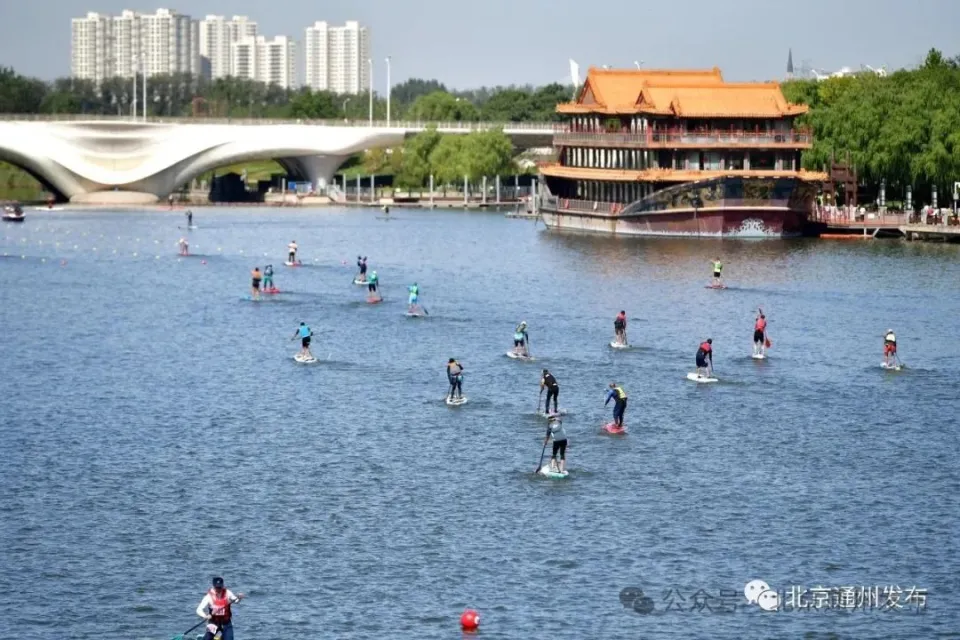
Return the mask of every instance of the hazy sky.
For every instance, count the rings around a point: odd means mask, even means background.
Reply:
[[[392,56],[392,78],[395,83],[411,77],[436,78],[455,89],[501,84],[541,84],[568,79],[568,58],[576,60],[584,71],[591,65],[632,66],[635,59],[652,68],[703,67],[720,66],[728,80],[779,79],[784,75],[788,49],[792,47],[796,66],[805,61],[817,69],[833,70],[865,64],[892,69],[919,63],[928,49],[935,46],[949,56],[960,54],[960,0],[799,0],[794,2],[767,0],[607,0],[603,2],[580,0],[420,0],[414,3],[398,0],[288,0],[198,0],[169,4],[122,0],[0,0],[0,65],[47,79],[70,74],[70,19],[92,11],[115,14],[124,9],[151,12],[163,6],[200,18],[208,14],[247,15],[258,22],[262,35],[289,35],[302,41],[304,28],[317,20],[339,23],[354,18],[370,28],[375,62],[374,81],[377,91],[384,91],[386,55]]]

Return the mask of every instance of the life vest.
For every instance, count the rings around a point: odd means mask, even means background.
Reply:
[[[714,272],[718,273],[722,271],[722,266],[723,268],[722,262],[716,261],[714,263],[713,261],[713,266]]]
[[[700,343],[699,349],[704,355],[708,354],[712,352],[712,345],[706,342]]]
[[[622,325],[626,323],[626,316],[623,314],[619,314],[615,319],[615,323]]]
[[[891,333],[887,333],[884,339],[886,343],[896,344],[896,337],[894,333],[890,332]]]
[[[211,588],[208,592],[211,600],[210,610],[211,622],[222,625],[230,622],[232,616],[231,609],[231,604],[228,597],[228,593],[226,589],[223,590],[222,596],[217,595],[216,590]]]
[[[613,390],[616,395],[617,400],[627,400],[627,395],[621,387],[617,386]]]
[[[759,331],[763,331],[765,330],[766,322],[765,318],[761,317],[759,318],[758,318],[756,322],[755,329]]]

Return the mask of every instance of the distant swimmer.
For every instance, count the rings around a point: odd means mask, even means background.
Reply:
[[[262,275],[258,267],[256,267],[251,271],[252,283],[251,282],[252,290],[252,295],[253,299],[258,300],[260,297],[260,288],[262,279]]]
[[[367,279],[366,275],[367,271],[367,258],[358,256],[357,263],[359,271],[358,279],[361,281],[366,281]]]
[[[516,328],[514,334],[514,347],[513,351],[518,355],[529,357],[529,350],[528,346],[529,340],[529,335],[527,331],[527,323],[523,320]]]
[[[722,271],[723,265],[719,257],[713,261],[713,286],[722,286]]]
[[[897,348],[896,335],[892,329],[888,329],[884,336],[884,362],[886,366],[893,366],[898,357],[897,354]]]
[[[609,390],[606,397],[605,407],[611,399],[615,400],[615,405],[613,411],[613,420],[617,427],[623,429],[623,420],[628,398],[626,392],[619,386],[612,381],[609,385]]]
[[[544,445],[552,439],[553,444],[550,468],[553,472],[565,473],[566,467],[565,453],[567,445],[567,436],[563,427],[560,416],[554,414],[549,417]]]
[[[214,577],[212,582],[213,586],[205,595],[197,608],[196,614],[208,622],[203,640],[212,640],[219,630],[222,640],[233,640],[233,635],[231,605],[241,600],[246,596],[242,593],[235,594],[224,586],[223,577]]]
[[[367,280],[368,284],[368,296],[372,299],[379,298],[378,289],[378,277],[377,273],[374,269]]]
[[[193,216],[192,211],[188,210],[186,213],[188,227],[191,227],[193,224]]]
[[[408,297],[408,313],[415,313],[419,302],[419,288],[417,283],[415,283],[408,287],[409,296]]]
[[[299,326],[291,340],[293,340],[299,337],[301,341],[301,349],[298,355],[304,358],[308,358],[313,357],[310,351],[310,345],[313,334],[311,329],[304,322],[300,322]]]
[[[709,377],[713,367],[713,359],[712,338],[709,338],[700,344],[696,356],[697,375],[701,377]]]
[[[626,333],[627,321],[626,315],[624,310],[621,310],[614,320],[614,324],[616,339],[619,344],[627,345]]]
[[[464,367],[454,358],[450,358],[447,364],[447,371],[448,381],[450,385],[450,389],[448,393],[448,399],[452,400],[456,398],[462,398],[462,384]]]
[[[273,280],[274,272],[272,265],[266,265],[263,273],[264,277],[263,282],[263,287],[265,291],[270,291],[274,289],[274,284]]]
[[[544,409],[545,413],[550,414],[549,410],[551,398],[553,399],[553,413],[559,413],[558,405],[559,385],[555,377],[545,367],[542,371],[542,377],[540,383],[541,392],[545,387],[547,391],[546,401]]]
[[[180,238],[178,243],[179,249],[179,253],[181,256],[185,256],[189,255],[189,244],[185,238]]]
[[[758,309],[758,315],[756,319],[753,337],[754,347],[753,354],[757,356],[765,355],[766,333],[766,328],[767,322],[765,316],[762,311],[762,309]]]
[[[296,241],[291,241],[288,245],[288,262],[291,264],[296,264],[297,259],[296,256],[298,250],[298,246]]]

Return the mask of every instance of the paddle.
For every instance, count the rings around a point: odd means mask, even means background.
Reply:
[[[546,438],[544,442],[539,461],[537,466],[534,473],[538,473],[542,466],[542,461],[549,438]]]
[[[541,385],[540,391],[538,397],[538,402],[536,412],[538,415],[540,411],[540,405],[544,389]]]
[[[186,631],[176,636],[174,636],[172,640],[184,640],[184,636],[194,630],[203,625],[208,623],[208,620],[205,619],[203,620]]]
[[[530,356],[531,358],[530,351],[530,338],[528,333],[524,332],[525,342],[525,356],[529,358]]]

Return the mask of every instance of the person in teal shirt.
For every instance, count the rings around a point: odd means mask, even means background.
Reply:
[[[529,337],[527,331],[527,325],[525,321],[523,321],[515,328],[514,339],[514,353],[528,357],[529,357],[529,352],[528,345]]]
[[[419,288],[417,283],[415,283],[408,287],[409,294],[408,301],[408,313],[414,313],[418,304],[419,300]]]
[[[376,299],[380,297],[377,291],[378,279],[377,273],[374,269],[368,277],[368,297],[371,299]]]
[[[301,350],[298,355],[305,358],[313,356],[309,348],[312,336],[313,335],[311,329],[303,321],[301,323],[292,339],[296,339],[298,336],[301,340]]]
[[[263,287],[266,292],[274,288],[273,277],[274,273],[272,265],[266,265],[263,274],[264,275],[263,282]]]

